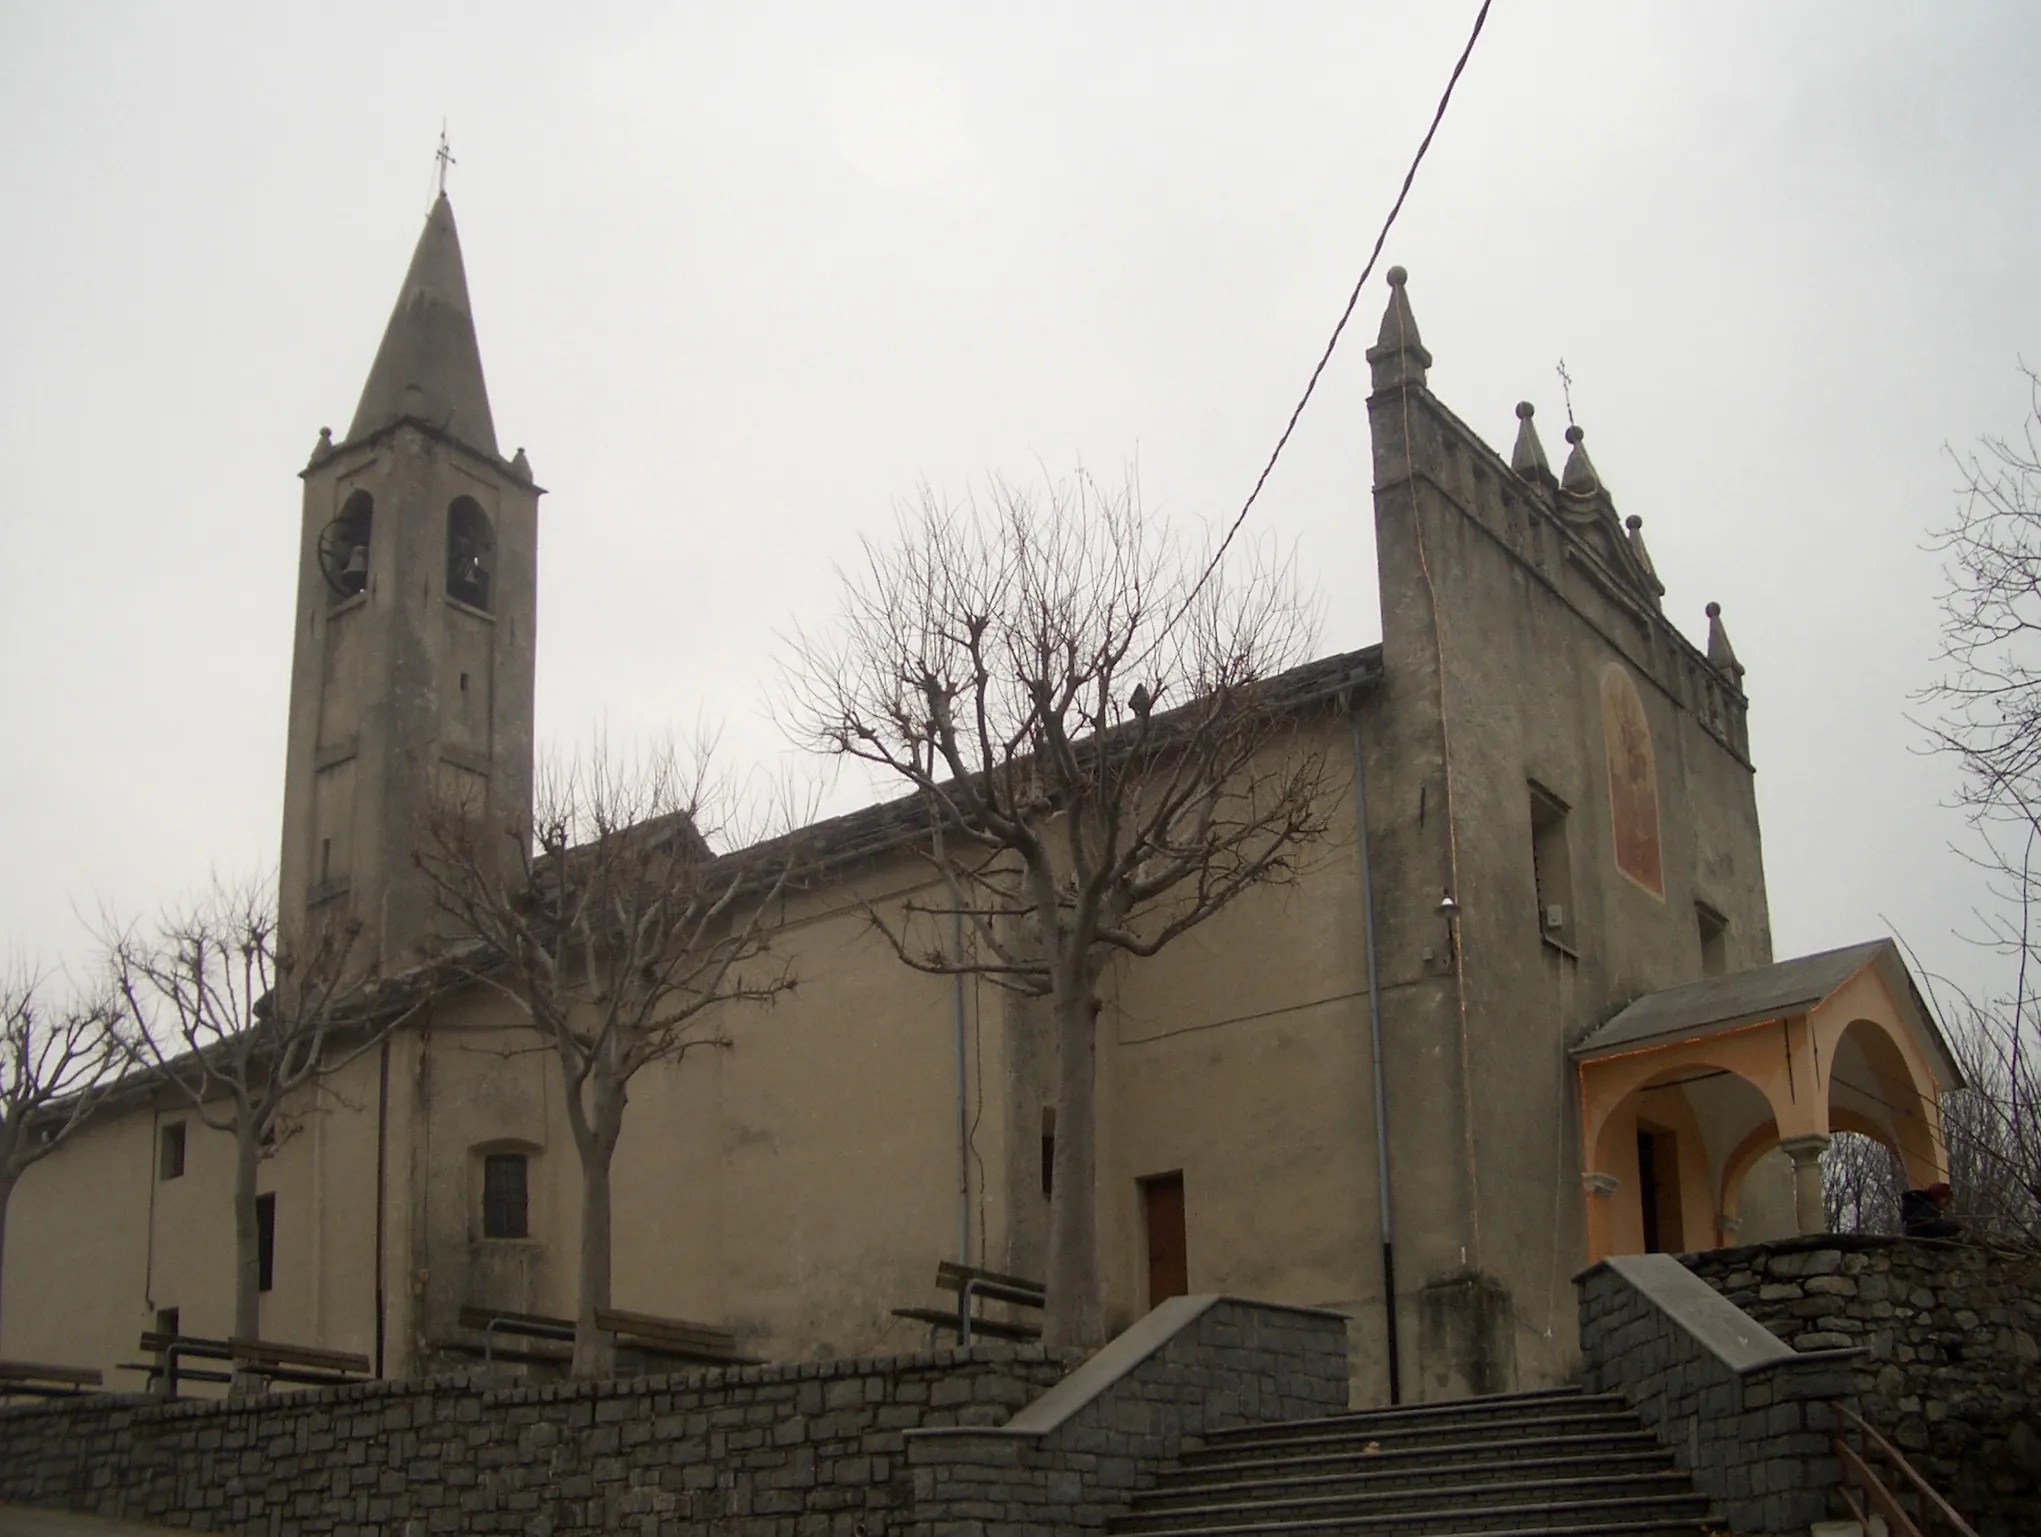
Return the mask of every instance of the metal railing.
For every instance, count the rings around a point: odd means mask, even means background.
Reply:
[[[1974,1528],[1928,1483],[1894,1444],[1842,1402],[1832,1403],[1836,1418],[1834,1446],[1843,1474],[1837,1490],[1852,1517],[1871,1531],[1873,1516],[1882,1517],[1895,1537],[1935,1537],[1935,1533],[1958,1537],[1979,1537]]]

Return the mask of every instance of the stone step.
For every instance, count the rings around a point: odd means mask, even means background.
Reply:
[[[1619,1394],[1589,1394],[1576,1385],[1447,1401],[1346,1410],[1302,1420],[1260,1422],[1212,1433],[1210,1441],[1245,1440],[1306,1427],[1345,1424],[1356,1426],[1435,1423],[1440,1420],[1464,1420],[1497,1417],[1505,1418],[1582,1409],[1604,1409],[1627,1413],[1628,1402]]]
[[[1535,1436],[1621,1436],[1635,1430],[1639,1423],[1633,1412],[1596,1406],[1576,1411],[1548,1409],[1516,1415],[1441,1416],[1416,1424],[1356,1425],[1343,1418],[1292,1422],[1275,1431],[1257,1428],[1253,1435],[1230,1431],[1207,1438],[1204,1447],[1184,1453],[1183,1462],[1203,1465],[1269,1455],[1278,1450],[1297,1451],[1374,1448],[1379,1451],[1411,1447],[1515,1441]]]
[[[1195,1525],[1203,1528],[1252,1521],[1297,1521],[1323,1517],[1400,1517],[1409,1529],[1438,1529],[1441,1523],[1476,1527],[1504,1520],[1519,1525],[1526,1516],[1572,1515],[1599,1512],[1621,1514],[1646,1513],[1699,1520],[1707,1511],[1706,1503],[1679,1474],[1666,1473],[1642,1477],[1551,1479],[1370,1492],[1296,1493],[1153,1508],[1150,1498],[1138,1496],[1130,1513],[1114,1522],[1116,1532],[1149,1533]]]
[[[1357,1534],[1361,1537],[1394,1537],[1405,1532],[1422,1532],[1424,1537],[1714,1537],[1722,1529],[1719,1522],[1707,1517],[1695,1520],[1652,1516],[1603,1518],[1569,1516],[1562,1518],[1535,1518],[1519,1524],[1488,1527],[1459,1526],[1436,1530],[1407,1526],[1395,1526],[1341,1517],[1295,1522],[1256,1521],[1216,1527],[1193,1526],[1153,1531],[1144,1537],[1288,1537],[1292,1534]]]
[[[1536,1479],[1574,1479],[1612,1481],[1674,1475],[1671,1453],[1660,1450],[1611,1454],[1531,1457],[1509,1460],[1359,1467],[1345,1470],[1297,1472],[1284,1465],[1216,1480],[1180,1471],[1166,1472],[1155,1486],[1135,1499],[1139,1509],[1149,1510],[1254,1497],[1277,1498],[1295,1494],[1358,1493],[1398,1490],[1434,1491],[1453,1486],[1491,1486]]]
[[[1299,1449],[1259,1448],[1259,1455],[1212,1456],[1206,1452],[1184,1452],[1177,1470],[1166,1476],[1215,1481],[1273,1473],[1305,1474],[1464,1466],[1473,1462],[1507,1462],[1529,1457],[1664,1454],[1661,1444],[1647,1430],[1631,1429],[1562,1435],[1535,1435],[1475,1441],[1450,1441],[1411,1446],[1385,1445],[1372,1452],[1336,1438]]]

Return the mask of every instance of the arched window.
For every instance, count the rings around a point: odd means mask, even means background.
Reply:
[[[482,508],[471,497],[456,498],[449,507],[447,529],[447,593],[458,601],[483,610],[490,609],[494,545],[490,523]]]
[[[337,602],[357,595],[367,587],[373,518],[373,497],[365,490],[357,490],[347,500],[342,509],[321,534],[318,554],[322,572]]]

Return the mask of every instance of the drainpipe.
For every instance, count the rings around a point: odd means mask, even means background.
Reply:
[[[969,1267],[970,1263],[970,1143],[967,1099],[966,1018],[965,976],[959,971],[953,977],[956,1078],[955,1096],[959,1145],[958,1264]],[[963,952],[963,914],[959,911],[953,914],[954,955],[960,964]]]
[[[378,1080],[374,1255],[374,1374],[380,1380],[385,1374],[386,1326],[387,1311],[385,1283],[386,1265],[388,1110],[389,1104],[391,1040],[387,1032],[380,1045]]]
[[[1396,1282],[1379,975],[1363,743],[1358,707],[1350,694],[1346,702],[1353,742],[1355,797],[1368,981],[1368,1001],[1372,1067],[1372,1083],[1378,1181],[1378,1204],[1384,1292],[1383,1309],[1390,1404],[1400,1404],[1400,1364],[1396,1308]]]

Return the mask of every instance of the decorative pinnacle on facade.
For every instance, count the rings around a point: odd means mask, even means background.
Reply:
[[[347,435],[352,443],[407,419],[495,459],[497,447],[451,202],[442,191],[429,213]]]
[[[1511,470],[1527,480],[1549,484],[1554,479],[1547,457],[1533,423],[1535,408],[1530,401],[1521,401],[1516,406],[1515,413],[1520,423],[1511,456]]]
[[[1432,357],[1422,344],[1406,291],[1407,273],[1402,266],[1392,266],[1386,275],[1392,294],[1381,323],[1377,344],[1368,350],[1366,357],[1371,366],[1373,388],[1378,391],[1406,385],[1425,386]]]

